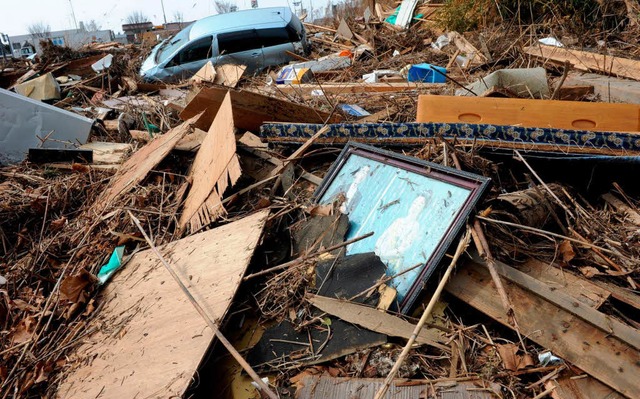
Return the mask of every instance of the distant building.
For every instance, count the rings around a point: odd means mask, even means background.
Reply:
[[[152,26],[150,22],[141,24],[131,24],[123,25],[122,27],[125,33],[128,43],[150,43],[152,44],[170,37],[194,22],[193,20],[189,22],[170,22],[163,25]]]
[[[37,37],[31,34],[10,36],[11,48],[12,48],[14,57],[22,57],[41,52],[40,43],[41,40],[50,40],[54,45],[63,46],[67,46],[73,49],[77,49],[87,44],[98,42],[111,42],[114,38],[114,33],[110,30],[89,31],[78,29],[71,30],[54,31],[44,34],[43,37]]]
[[[138,43],[142,41],[142,34],[148,32],[152,31],[154,26],[152,22],[144,22],[140,23],[126,24],[122,25],[122,29],[127,38],[128,43]]]

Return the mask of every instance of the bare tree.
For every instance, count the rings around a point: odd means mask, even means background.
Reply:
[[[137,24],[144,23],[149,21],[149,19],[143,12],[139,11],[134,11],[127,16],[126,19],[127,24]]]
[[[238,7],[234,4],[227,0],[214,0],[214,4],[216,11],[218,14],[222,14],[237,11]]]
[[[28,26],[28,31],[34,40],[49,38],[51,31],[50,25],[40,21],[32,24]]]
[[[96,21],[97,20],[92,19],[84,24],[85,28],[86,31],[91,32],[99,31],[101,28],[101,24]]]
[[[184,16],[182,12],[180,11],[175,11],[173,15],[173,21],[182,24],[184,21]]]

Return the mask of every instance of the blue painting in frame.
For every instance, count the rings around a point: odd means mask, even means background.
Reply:
[[[401,312],[407,313],[464,223],[490,182],[489,178],[464,172],[360,144],[348,143],[343,150],[314,195],[318,204],[340,203],[339,210],[349,216],[350,226],[346,239],[356,238],[373,231],[372,236],[347,246],[346,255],[370,252],[375,252],[387,266],[387,275],[394,278],[388,283],[397,290],[397,297]]]

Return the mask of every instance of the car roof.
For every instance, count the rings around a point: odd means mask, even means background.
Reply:
[[[285,25],[291,21],[292,17],[292,11],[287,7],[271,7],[269,8],[264,8],[245,10],[229,13],[213,15],[199,20],[192,24],[189,36],[190,40],[199,38],[207,34],[218,33],[240,29],[245,27],[250,28],[261,26],[270,25],[274,27]]]

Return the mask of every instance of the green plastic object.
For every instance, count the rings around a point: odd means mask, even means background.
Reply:
[[[109,279],[121,266],[124,253],[125,246],[120,246],[115,248],[107,264],[103,265],[100,270],[97,276],[100,284],[105,284]]]
[[[153,138],[153,133],[157,133],[161,131],[160,130],[159,127],[149,122],[148,121],[146,117],[146,113],[143,112],[142,115],[145,128],[149,133],[152,138]]]

